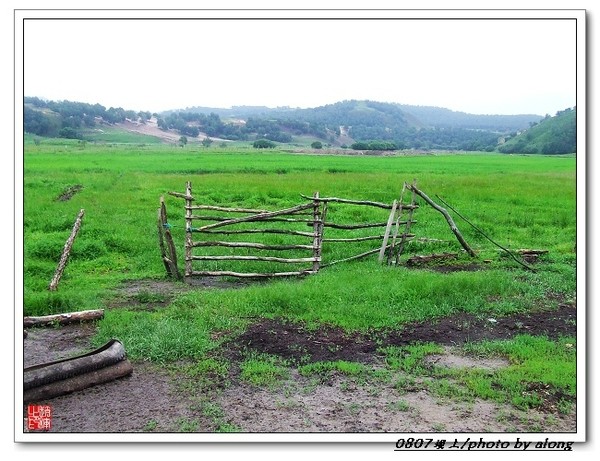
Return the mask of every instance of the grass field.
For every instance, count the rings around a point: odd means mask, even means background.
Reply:
[[[400,327],[407,322],[443,317],[459,312],[496,316],[552,305],[554,299],[574,299],[576,294],[576,157],[513,156],[493,154],[454,154],[379,156],[304,155],[273,151],[130,144],[96,145],[68,141],[35,143],[26,139],[23,175],[24,315],[41,315],[105,307],[114,297],[114,289],[126,280],[166,279],[158,246],[156,216],[160,196],[164,196],[178,249],[183,256],[184,226],[183,200],[167,195],[168,191],[184,192],[186,181],[191,181],[198,203],[275,210],[303,202],[299,194],[341,197],[390,203],[400,194],[403,182],[417,180],[418,187],[434,199],[438,194],[499,244],[512,250],[524,248],[549,250],[534,271],[527,271],[456,215],[455,220],[468,243],[478,252],[477,262],[488,260],[484,271],[443,273],[379,265],[376,256],[323,269],[316,275],[301,279],[281,280],[228,289],[191,291],[178,295],[164,311],[109,310],[99,325],[98,344],[116,336],[126,343],[129,357],[165,362],[186,358],[197,359],[220,344],[214,332],[240,333],[250,318],[263,317],[306,321],[309,325],[332,324],[350,331]],[[420,200],[413,232],[418,236],[443,242],[410,244],[407,255],[461,250],[442,215]],[[47,287],[79,209],[86,213],[58,292],[49,292]],[[387,211],[331,205],[330,214],[345,222],[387,220]],[[323,259],[344,257],[347,247],[324,247]],[[258,363],[248,363],[243,373],[256,380]],[[74,186],[82,188],[68,200],[60,201],[56,198]],[[357,245],[357,252],[372,248],[374,243]],[[569,368],[569,386],[574,387],[574,370]],[[494,351],[502,350],[502,345],[493,344]],[[546,343],[528,348],[547,348]]]

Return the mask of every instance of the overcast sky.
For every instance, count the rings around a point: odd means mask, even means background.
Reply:
[[[576,105],[576,24],[574,20],[540,19],[517,20],[477,19],[402,20],[386,18],[382,20],[355,19],[197,20],[30,19],[24,21],[24,95],[54,100],[71,100],[152,112],[196,106],[223,107],[246,105],[313,107],[351,99],[367,99],[385,102],[443,107],[458,111],[482,114],[549,114]]]

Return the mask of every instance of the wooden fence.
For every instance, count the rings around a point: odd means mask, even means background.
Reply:
[[[305,202],[277,211],[198,204],[193,192],[191,183],[187,181],[185,193],[169,192],[169,195],[184,199],[185,242],[184,246],[185,260],[184,278],[203,276],[228,276],[249,278],[299,276],[314,274],[322,268],[335,264],[355,260],[379,253],[379,260],[388,264],[397,264],[406,242],[415,236],[410,231],[416,206],[414,191],[408,203],[403,203],[405,192],[411,187],[405,183],[399,199],[390,204],[378,202],[329,197],[320,197],[318,192],[310,196],[300,195]],[[162,197],[158,215],[159,243],[164,264],[168,274],[173,277],[182,278],[177,265],[177,258],[171,232],[172,225],[168,222],[165,204]],[[356,222],[352,223],[336,221],[329,205],[334,203],[338,206],[365,207],[382,210],[382,220],[375,222]],[[323,260],[323,245],[344,245],[348,255],[327,261]],[[223,267],[233,263],[239,266],[239,262],[260,263],[261,270],[229,270]],[[369,250],[351,253],[353,244],[363,245],[369,241],[377,242],[377,246]],[[334,251],[337,256],[344,252]],[[291,269],[281,270],[284,265]],[[358,231],[362,234],[358,236],[353,231]],[[209,223],[197,225],[203,221]]]

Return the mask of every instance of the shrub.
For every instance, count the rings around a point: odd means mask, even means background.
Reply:
[[[272,148],[277,147],[275,143],[266,139],[261,139],[254,141],[253,146],[255,148],[261,149],[264,148]]]

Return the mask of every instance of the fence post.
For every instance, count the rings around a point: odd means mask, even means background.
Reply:
[[[185,245],[185,277],[187,278],[192,276],[192,250],[193,246],[192,235],[192,204],[193,200],[192,191],[192,186],[190,181],[186,181],[185,202],[185,206],[186,210],[185,215],[186,230]]]
[[[314,260],[312,269],[315,273],[319,271],[320,267],[322,240],[323,225],[322,218],[320,211],[320,207],[319,192],[315,192],[313,196],[313,229],[314,233],[313,244],[313,254]]]

